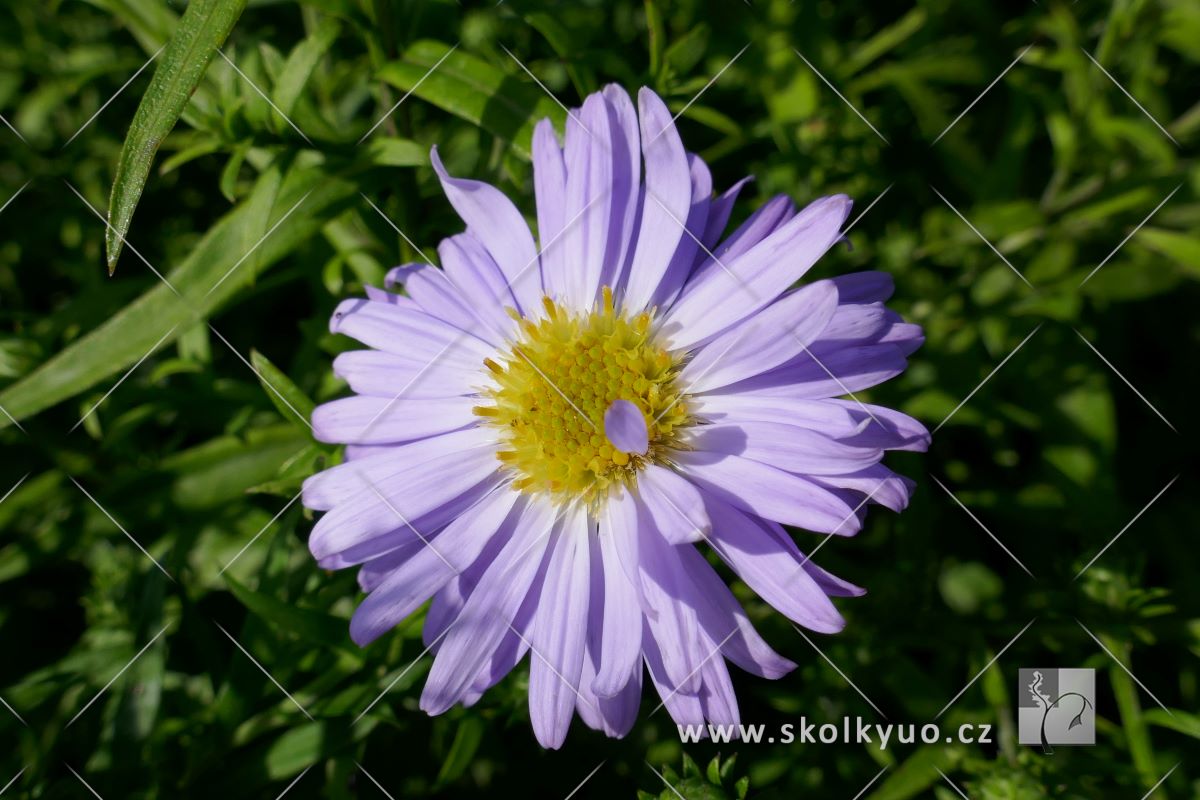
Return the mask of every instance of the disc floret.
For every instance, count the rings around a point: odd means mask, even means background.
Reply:
[[[653,340],[651,311],[628,316],[616,311],[611,290],[605,286],[599,308],[581,314],[571,312],[548,297],[543,298],[545,316],[536,320],[519,318],[520,335],[499,358],[485,360],[492,386],[481,392],[484,400],[474,411],[502,431],[502,444],[497,454],[504,467],[514,473],[514,486],[524,492],[548,494],[563,502],[581,500],[589,504],[605,496],[612,485],[633,485],[638,471],[648,462],[664,461],[690,417],[676,381],[682,362]],[[645,454],[625,453],[613,447],[604,434],[605,410],[617,399],[634,403],[644,414],[650,443]]]

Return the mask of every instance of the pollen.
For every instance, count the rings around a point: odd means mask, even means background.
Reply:
[[[634,486],[638,472],[648,463],[665,461],[670,450],[679,446],[678,436],[691,420],[677,380],[682,363],[653,340],[651,314],[624,315],[615,309],[611,290],[605,286],[601,306],[587,313],[572,313],[548,298],[543,298],[545,316],[537,320],[519,319],[520,334],[504,354],[484,362],[489,383],[475,412],[484,423],[500,428],[502,444],[497,453],[503,469],[512,472],[516,489],[548,496],[562,503],[578,501],[593,505],[615,485]],[[643,411],[650,445],[644,454],[620,452],[604,436],[605,410],[616,400],[627,400]]]

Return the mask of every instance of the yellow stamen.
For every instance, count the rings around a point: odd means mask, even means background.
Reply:
[[[482,403],[473,410],[488,424],[501,429],[505,447],[497,455],[504,468],[514,473],[514,486],[521,491],[548,495],[558,502],[580,501],[594,505],[615,485],[632,486],[645,464],[664,461],[669,450],[680,446],[679,435],[691,419],[676,379],[683,364],[652,339],[652,314],[644,312],[631,317],[616,312],[611,288],[604,287],[599,309],[578,315],[543,297],[546,317],[537,321],[520,319],[520,336],[503,355],[485,361],[491,386],[482,392]],[[604,436],[604,412],[618,398],[636,404],[645,416],[650,444],[645,455],[616,451]]]

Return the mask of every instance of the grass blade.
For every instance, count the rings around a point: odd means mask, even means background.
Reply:
[[[109,205],[109,228],[106,233],[107,270],[112,274],[158,147],[177,122],[213,56],[225,40],[246,5],[246,0],[194,0],[189,5],[167,47],[135,114],[120,154]]]
[[[285,171],[273,164],[261,175],[249,195],[206,234],[178,267],[165,276],[178,291],[178,296],[162,282],[114,314],[107,322],[74,342],[18,382],[0,391],[0,404],[18,421],[87,389],[134,364],[156,342],[175,327],[164,343],[176,340],[189,325],[205,318],[245,287],[268,266],[285,257],[358,196],[356,183],[314,166],[295,166]],[[0,430],[12,424],[7,417],[0,416]]]

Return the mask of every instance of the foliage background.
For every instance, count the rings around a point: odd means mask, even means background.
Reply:
[[[1190,391],[1198,341],[1200,5],[1182,0],[1007,4],[929,0],[891,4],[808,2],[581,3],[324,0],[251,2],[158,155],[114,278],[104,268],[103,215],[121,145],[152,68],[104,105],[174,32],[182,5],[151,0],[59,0],[0,8],[0,203],[0,329],[0,403],[24,428],[1,419],[0,492],[24,480],[0,505],[0,696],[16,714],[0,709],[0,784],[11,797],[84,797],[80,775],[100,797],[138,797],[565,796],[603,760],[577,796],[671,795],[648,763],[688,798],[751,797],[853,797],[886,765],[864,797],[957,796],[937,768],[972,798],[1139,798],[1176,764],[1157,796],[1200,797],[1200,628]],[[869,394],[936,425],[1036,328],[1038,332],[938,431],[930,452],[891,460],[921,485],[903,517],[876,510],[860,536],[823,546],[818,561],[872,591],[840,605],[850,622],[842,636],[809,638],[894,722],[927,722],[1031,620],[1036,620],[948,710],[942,722],[996,724],[998,747],[689,746],[648,695],[632,735],[612,742],[576,723],[562,752],[542,752],[528,729],[523,668],[473,707],[430,720],[415,707],[428,659],[404,671],[421,651],[418,618],[361,652],[349,643],[345,626],[356,596],[352,574],[316,570],[304,547],[311,520],[291,500],[303,476],[336,454],[312,444],[306,424],[259,381],[259,371],[297,408],[338,394],[328,362],[344,346],[325,327],[333,305],[460,228],[426,162],[436,142],[453,172],[495,181],[532,211],[527,129],[534,113],[561,115],[517,61],[569,106],[607,81],[656,87],[678,112],[685,143],[709,159],[719,186],[757,174],[740,215],[778,191],[802,201],[839,190],[872,207],[819,273],[882,268],[897,278],[896,308],[926,327],[928,341],[904,377]],[[779,683],[735,675],[744,721],[772,723],[877,714],[801,636],[739,587],[761,631],[801,667]],[[1098,745],[1046,755],[1014,744],[1015,672],[1021,666],[1090,666],[1098,669]],[[1074,575],[1175,476],[1179,478],[1078,581]],[[933,480],[952,491],[1034,574],[1027,576]],[[1033,47],[940,141],[937,136],[1027,45]],[[1031,282],[1027,287],[937,194],[941,193]],[[872,122],[885,143],[799,58],[797,50]],[[1090,53],[1168,130],[1173,142],[1087,57]],[[238,647],[242,646],[313,716],[309,720]],[[687,102],[745,46],[746,50],[693,105]],[[122,534],[115,521],[162,563],[168,578]],[[416,81],[455,42],[444,72]],[[180,286],[183,301],[168,295],[150,264]],[[371,125],[413,87],[414,93],[359,144]],[[1110,253],[1174,190],[1179,190],[1108,260]],[[726,769],[701,774],[718,752]],[[394,680],[386,698],[355,719]]]

